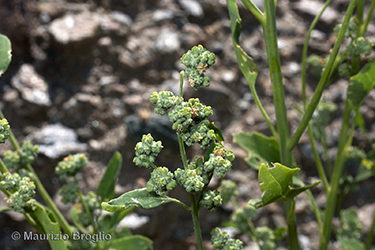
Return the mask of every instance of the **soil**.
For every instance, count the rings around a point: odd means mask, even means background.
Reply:
[[[255,104],[247,83],[238,67],[233,48],[226,0],[89,0],[85,1],[71,0],[0,0],[0,33],[7,35],[12,43],[12,61],[7,72],[0,79],[0,106],[19,141],[30,140],[39,146],[40,152],[33,166],[51,196],[69,219],[69,207],[59,201],[58,189],[63,185],[54,172],[55,165],[70,153],[85,152],[90,163],[78,177],[83,192],[95,191],[107,164],[116,150],[123,155],[123,166],[116,185],[116,196],[133,189],[143,187],[149,178],[150,170],[134,166],[134,146],[144,134],[151,133],[155,139],[163,142],[164,148],[156,163],[174,169],[181,166],[176,136],[167,117],[154,114],[152,105],[149,101],[150,94],[155,91],[168,90],[179,93],[179,73],[183,68],[180,56],[193,46],[200,44],[216,54],[216,63],[206,72],[211,78],[211,87],[195,92],[185,83],[184,98],[198,97],[202,103],[212,106],[214,113],[210,119],[223,132],[226,147],[233,150],[236,156],[232,171],[225,177],[236,182],[239,188],[239,203],[245,203],[250,199],[259,199],[261,195],[256,171],[244,163],[248,154],[232,141],[232,134],[241,131],[250,132],[255,131],[272,135]],[[301,55],[306,32],[312,20],[323,5],[323,1],[301,0],[278,1],[276,9],[280,52],[289,122],[292,133],[297,127],[301,118],[294,105],[301,105]],[[136,209],[133,217],[133,233],[145,235],[153,240],[155,249],[171,250],[196,249],[190,213],[176,204],[168,204],[151,210]],[[242,21],[241,45],[258,66],[257,90],[266,111],[275,123],[272,92],[262,30],[256,20],[240,2],[239,9]],[[342,20],[348,1],[340,0],[332,3],[312,34],[308,53],[326,57],[334,43],[333,27]],[[11,240],[10,235],[13,231],[28,232],[33,230],[22,215],[12,212],[0,213],[0,242],[3,249],[49,249],[47,242]],[[344,198],[342,208],[357,207],[363,227],[363,234],[368,235],[371,217],[375,210],[374,180],[373,176]],[[306,194],[296,197],[296,213],[302,249],[317,249],[319,240],[317,225]],[[324,96],[325,100],[336,103],[340,107],[327,128],[330,154],[335,153],[348,80],[335,78]],[[294,153],[303,181],[309,184],[318,178],[307,136],[303,135]],[[229,219],[234,208],[229,205],[218,208],[214,214],[202,210],[201,217],[205,249],[210,249],[210,230]],[[260,210],[254,221],[256,226],[266,225],[272,228],[286,225],[282,204],[272,204]],[[375,141],[375,92],[371,91],[361,110],[370,138]],[[353,144],[367,151],[371,148],[360,132],[356,130]],[[313,190],[319,206],[324,207],[326,199],[321,184]],[[311,96],[318,82],[318,78],[308,74],[307,95]],[[257,249],[249,237],[238,232],[233,235],[245,242],[245,249]],[[375,23],[373,18],[368,27],[367,38],[375,43]],[[169,194],[189,203],[188,197],[178,187]],[[188,150],[189,158],[203,153],[194,147]],[[287,249],[287,240],[278,242],[278,249]],[[341,249],[333,236],[330,249]],[[0,154],[11,148],[8,142],[0,147]],[[215,177],[210,185],[215,188],[221,181]],[[374,50],[363,62],[375,57]],[[261,10],[263,2],[255,0]],[[2,195],[0,205],[5,205]]]

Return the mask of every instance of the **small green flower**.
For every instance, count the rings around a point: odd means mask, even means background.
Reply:
[[[7,138],[8,140],[8,138],[10,134],[9,129],[10,131],[10,127],[8,122],[5,118],[0,120],[0,143],[4,143]]]
[[[155,159],[160,152],[163,147],[161,141],[157,141],[156,143],[150,133],[149,135],[143,135],[142,140],[142,141],[137,143],[135,149],[135,153],[136,157],[132,161],[138,166],[143,166],[147,168],[150,168],[154,166],[153,164],[155,160]]]
[[[233,196],[237,196],[238,194],[237,186],[236,185],[233,181],[227,180],[223,180],[221,181],[220,190],[221,196],[223,200],[222,204],[227,204]]]
[[[190,169],[180,169],[180,168],[175,171],[175,175],[177,183],[185,188],[187,192],[198,192],[202,190],[205,184],[204,183],[203,177],[199,175],[199,171],[198,170]]]
[[[198,99],[191,98],[187,102],[183,102],[175,107],[168,115],[170,120],[173,124],[172,129],[179,131],[182,138],[187,146],[191,146],[195,143],[198,143],[200,147],[204,149],[208,147],[211,141],[215,138],[215,134],[213,130],[208,128],[209,123],[208,117],[213,114],[211,107],[201,104]]]
[[[357,18],[356,17],[352,17],[349,22],[347,30],[345,31],[345,35],[343,36],[347,37],[347,38],[352,36],[352,33],[356,31],[357,30],[358,22],[359,22]],[[339,24],[334,27],[334,35],[337,37],[342,27],[342,24]]]
[[[23,164],[30,164],[34,161],[36,156],[38,153],[38,146],[36,145],[32,145],[31,141],[25,141],[22,146],[22,148],[16,151],[11,151],[9,150],[4,153],[4,163],[8,168],[18,170],[20,166],[21,162]]]
[[[156,108],[154,109],[155,113],[162,115],[164,115],[166,111],[178,104],[182,102],[183,99],[174,95],[172,92],[168,91],[162,91],[158,92],[154,92],[151,94],[150,101],[152,104],[156,105]]]
[[[273,230],[265,226],[261,227],[257,227],[255,230],[255,236],[256,236],[258,240],[257,242],[261,250],[271,250],[275,249],[276,245],[275,240],[276,242],[276,238],[274,233]]]
[[[203,207],[212,212],[215,211],[215,208],[222,205],[222,199],[219,191],[215,190],[210,190],[206,192],[205,191],[203,198],[199,203],[201,207]]]
[[[243,250],[243,242],[239,240],[229,239],[229,236],[227,232],[220,232],[222,231],[218,228],[216,228],[211,231],[212,238],[211,239],[212,246],[213,245],[214,250]]]
[[[339,76],[343,77],[347,77],[351,75],[351,68],[348,64],[347,62],[344,62],[338,66],[338,72]]]
[[[348,54],[352,56],[358,56],[362,54],[366,56],[370,55],[372,50],[372,48],[374,45],[370,40],[366,39],[363,37],[357,37],[355,40],[350,43],[347,47]]]
[[[63,185],[59,192],[59,193],[61,196],[61,202],[65,203],[63,204],[71,203],[75,203],[77,198],[79,195],[79,191],[80,189],[76,181],[69,181],[67,184]]]
[[[18,170],[20,166],[21,162],[21,157],[20,153],[9,150],[4,153],[4,163],[8,168],[9,169],[13,169]]]
[[[21,178],[18,173],[10,174],[12,173],[7,172],[5,173],[3,173],[0,179],[0,188],[11,192],[15,192],[18,188]]]
[[[214,150],[210,155],[210,156],[209,160],[204,163],[206,169],[209,171],[215,170],[216,171],[216,175],[221,178],[225,176],[226,172],[230,171],[232,166],[231,161],[235,160],[234,159],[234,155],[232,151],[230,150],[226,150],[221,144],[217,144],[217,145]]]
[[[168,116],[171,122],[173,123],[172,128],[174,130],[181,131],[187,126],[193,123],[192,114],[192,110],[188,103],[186,102],[182,102],[181,104],[176,106],[171,112],[169,112]]]
[[[176,181],[173,179],[174,177],[173,173],[170,172],[168,168],[164,167],[159,167],[155,169],[154,169],[152,173],[151,172],[151,177],[149,181],[147,183],[147,191],[156,193],[160,196],[161,196],[165,195],[168,190],[172,190],[176,185]]]
[[[101,207],[101,206],[98,200],[98,196],[92,191],[90,191],[87,195],[83,196],[83,198],[87,205],[90,211],[91,212],[92,212],[97,209],[100,209]]]
[[[33,144],[29,141],[25,141],[22,146],[21,157],[21,162],[24,164],[30,164],[34,162],[35,158],[35,157],[38,153],[38,146],[36,145],[31,145]]]
[[[64,158],[63,161],[59,162],[55,170],[57,175],[59,175],[60,180],[65,180],[70,176],[75,176],[82,168],[86,166],[88,161],[85,155],[83,154],[73,154],[75,155],[70,155]]]
[[[36,189],[35,183],[31,181],[29,177],[24,177],[21,179],[17,173],[13,174],[7,173],[3,173],[0,183],[0,188],[13,192],[7,201],[8,206],[12,208],[14,211],[22,213],[29,211],[34,211],[36,207],[36,202],[33,198],[35,194],[35,187]]]
[[[190,85],[196,90],[200,89],[204,86],[209,86],[209,82],[210,78],[204,75],[204,73],[211,65],[215,63],[215,54],[208,51],[202,45],[195,46],[181,57],[181,61],[188,69],[183,73],[188,79]]]
[[[249,226],[248,220],[255,215],[256,215],[257,211],[255,207],[248,204],[245,205],[247,206],[236,209],[232,216],[231,217],[231,222],[232,222],[243,232],[245,232],[249,230],[248,224]]]

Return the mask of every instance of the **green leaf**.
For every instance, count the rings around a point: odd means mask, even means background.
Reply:
[[[375,62],[374,60],[370,60],[356,75],[351,77],[350,80],[350,84],[348,90],[347,97],[351,104],[354,110],[358,111],[359,108],[370,91],[374,88],[375,84]]]
[[[257,132],[249,133],[240,132],[233,135],[233,142],[237,143],[240,146],[249,153],[249,157],[245,159],[248,165],[258,170],[261,163],[268,162],[280,162],[279,146],[278,145],[277,140],[272,137],[268,137],[262,134]]]
[[[104,216],[102,218],[99,222],[99,223],[101,230],[107,233],[112,230],[116,229],[117,226],[120,221],[131,212],[133,211],[135,207],[134,206],[127,209],[119,211],[117,211],[113,213],[107,214]]]
[[[142,188],[125,193],[119,197],[115,199],[113,199],[108,202],[102,202],[102,208],[107,211],[111,212],[123,210],[133,206],[141,208],[146,209],[154,208],[167,203],[171,202],[175,202],[181,204],[181,202],[173,198],[166,196],[167,195],[161,196],[158,195],[154,192],[148,192],[146,188]]]
[[[360,239],[353,238],[349,238],[342,236],[338,235],[337,238],[341,246],[342,246],[343,250],[352,250],[365,249],[364,243],[359,240]]]
[[[119,239],[113,240],[110,245],[110,249],[123,250],[152,250],[153,248],[153,241],[148,238],[143,236],[137,235],[133,235],[135,236],[130,236]]]
[[[263,193],[262,198],[262,203],[257,206],[259,207],[264,206],[274,202],[279,202],[288,200],[293,198],[302,192],[306,190],[314,187],[320,183],[320,181],[318,181],[313,184],[296,188],[289,187],[293,177],[301,169],[295,168],[291,169],[278,163],[272,163],[273,167],[269,167],[267,163],[263,163],[260,167],[259,172],[259,176],[260,188]]]
[[[0,76],[6,71],[11,61],[11,56],[12,58],[11,51],[11,44],[9,39],[5,36],[1,34],[0,35]]]
[[[59,224],[56,222],[51,221],[51,217],[52,219],[53,217],[52,213],[48,213],[42,206],[38,205],[37,206],[37,207],[33,214],[37,219],[37,220],[41,225],[43,228],[45,233],[49,234],[53,233],[58,235],[61,234],[61,230]],[[49,244],[52,250],[63,250],[67,249],[67,247],[64,240],[57,240],[49,239]]]
[[[111,159],[103,176],[98,186],[97,190],[97,194],[101,199],[101,201],[109,200],[113,198],[115,193],[114,190],[116,181],[120,172],[121,167],[122,163],[122,158],[121,154],[117,151],[116,151]]]
[[[238,8],[235,0],[228,0],[227,3],[229,12],[230,20],[230,24],[232,32],[232,39],[238,64],[241,71],[247,79],[250,85],[254,86],[258,73],[257,67],[252,58],[243,50],[239,44],[239,38],[241,31],[241,17],[240,19]]]
[[[360,239],[362,231],[362,225],[359,219],[357,211],[353,208],[348,208],[348,209],[340,211],[340,228],[337,230],[337,234],[345,238],[349,238]]]
[[[219,142],[223,142],[224,140],[224,138],[220,129],[215,126],[213,122],[209,124],[208,127],[210,129],[214,130],[215,135],[215,139],[219,141]]]

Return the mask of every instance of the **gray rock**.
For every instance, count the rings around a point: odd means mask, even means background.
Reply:
[[[86,11],[78,14],[68,14],[64,16],[53,21],[49,26],[49,31],[56,41],[60,44],[64,45],[72,43],[86,42],[87,41],[98,35],[100,24],[99,15],[94,13]]]
[[[172,10],[168,9],[160,9],[158,10],[157,10],[153,13],[152,20],[156,22],[167,20],[172,20],[174,15]]]
[[[200,18],[203,18],[204,16],[203,8],[202,7],[200,3],[200,2],[193,0],[180,0],[179,3],[181,6],[185,11],[187,13],[190,15]]]
[[[28,135],[26,139],[34,141],[33,143],[37,144],[39,148],[39,152],[50,158],[55,159],[73,153],[80,151],[85,151],[87,148],[87,144],[78,142],[77,135],[73,129],[70,129],[60,124],[54,124],[52,125],[48,125],[37,131]]]
[[[155,45],[157,51],[162,54],[171,54],[177,51],[180,47],[179,35],[175,32],[168,30],[164,29],[161,33],[157,39]]]
[[[18,90],[22,98],[26,101],[30,103],[34,104],[38,106],[44,106],[46,107],[51,105],[50,97],[48,91],[48,86],[44,79],[37,73],[32,65],[28,64],[23,64],[20,68],[16,75],[11,79],[11,84],[14,88]]]
[[[130,16],[122,12],[116,11],[114,11],[111,16],[113,20],[128,27],[131,27],[132,23],[133,24],[132,20]]]
[[[291,5],[293,10],[294,10],[302,16],[306,17],[307,16],[313,18],[317,15],[318,15],[321,10],[322,9],[324,4],[317,1],[303,0]],[[327,25],[331,25],[340,20],[338,12],[334,9],[330,7],[327,7],[327,8],[321,17],[320,21]]]

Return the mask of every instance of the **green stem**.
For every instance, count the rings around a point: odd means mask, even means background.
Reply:
[[[184,75],[184,71],[181,71],[180,74],[180,91],[179,95],[182,99],[183,95],[183,89]]]
[[[2,160],[0,158],[0,169],[1,173],[5,173],[9,172]]]
[[[180,132],[177,132],[178,139],[180,152],[181,157],[184,168],[185,169],[189,168],[188,167],[188,164],[186,154],[184,143],[184,142],[180,134]]]
[[[273,93],[273,97],[276,117],[277,128],[279,136],[279,141],[281,160],[282,163],[288,166],[292,166],[292,156],[291,151],[287,150],[287,144],[289,140],[289,129],[286,112],[285,99],[284,88],[282,80],[281,67],[277,41],[277,36],[275,14],[275,6],[273,1],[266,0],[264,4],[266,20],[265,25],[263,25],[263,29],[265,38],[268,62],[269,64],[270,75]]]
[[[320,209],[316,203],[315,199],[311,191],[312,190],[306,190],[306,192],[310,200],[312,208],[314,212],[316,219],[316,220],[318,224],[319,232],[321,234],[323,229],[322,218],[321,214],[321,210]]]
[[[79,190],[79,194],[78,192],[80,200],[84,208],[86,213],[89,217],[90,223],[91,223],[93,227],[93,231],[95,234],[98,230],[97,231],[97,226],[93,218],[89,208],[86,202],[83,197],[83,195],[80,189]],[[74,181],[75,181],[77,186],[78,186],[78,182],[76,178],[74,176]]]
[[[263,24],[265,22],[265,18],[264,15],[254,3],[250,0],[241,0],[242,2],[248,9],[258,20],[259,22]]]
[[[68,234],[71,239],[73,233],[71,228],[70,226],[53,201],[44,187],[34,170],[30,164],[26,164],[25,166],[26,168],[30,173],[35,184],[44,200],[47,204],[47,205],[51,210],[55,217],[57,221],[64,231],[64,232]],[[21,148],[20,147],[11,129],[9,131],[10,133],[9,138],[15,150],[19,150]],[[0,109],[0,119],[4,119],[4,116]]]
[[[329,59],[322,76],[315,91],[313,96],[299,125],[296,131],[288,144],[288,150],[292,150],[295,147],[306,128],[319,102],[323,92],[326,86],[326,83],[329,78],[330,74],[335,62],[335,58],[337,57],[339,50],[351,17],[356,5],[357,0],[351,0],[346,12],[342,27],[336,41]]]
[[[324,222],[323,231],[321,235],[320,250],[326,250],[330,239],[332,228],[332,220],[335,212],[339,182],[343,168],[345,160],[345,152],[348,146],[348,142],[351,142],[352,133],[348,136],[350,117],[351,110],[349,101],[347,99],[345,106],[343,115],[342,126],[340,134],[338,150],[331,180],[331,184],[330,188],[327,193],[327,202],[325,211],[324,216]]]
[[[323,167],[323,165],[318,154],[315,143],[311,126],[311,124],[309,124],[308,127],[308,133],[314,157],[316,164],[317,169],[320,177],[321,178],[326,192],[329,190],[329,183]]]
[[[368,250],[370,249],[372,241],[373,241],[373,237],[375,233],[375,210],[374,212],[373,219],[371,227],[366,241],[366,248],[364,249]]]
[[[262,26],[266,44],[267,56],[269,65],[275,111],[276,115],[276,120],[279,137],[279,143],[281,163],[292,168],[293,164],[291,148],[287,147],[289,140],[289,130],[285,100],[284,88],[282,80],[281,67],[277,41],[275,6],[275,2],[271,0],[266,0],[264,3],[264,12],[266,17],[265,22]],[[299,245],[295,214],[295,201],[293,199],[285,202],[285,208],[288,228],[289,246],[291,250],[296,250],[300,249]]]
[[[370,7],[369,12],[367,14],[366,20],[364,22],[361,27],[361,31],[360,32],[361,36],[365,36],[364,35],[367,29],[369,23],[372,17],[372,14],[374,10],[375,6],[375,0],[373,0]]]
[[[302,97],[304,105],[304,109],[306,109],[306,104],[307,106],[306,99],[307,101],[306,94],[306,76],[307,66],[306,68],[307,60],[308,46],[311,35],[312,30],[315,28],[322,15],[326,9],[332,1],[333,0],[327,0],[322,9],[319,13],[314,19],[310,26],[305,39],[302,56],[302,68],[301,72],[302,84]]]
[[[200,225],[199,218],[199,211],[198,204],[196,204],[195,198],[194,194],[190,193],[191,203],[191,211],[193,220],[195,236],[196,237],[198,250],[203,250],[203,243]]]

